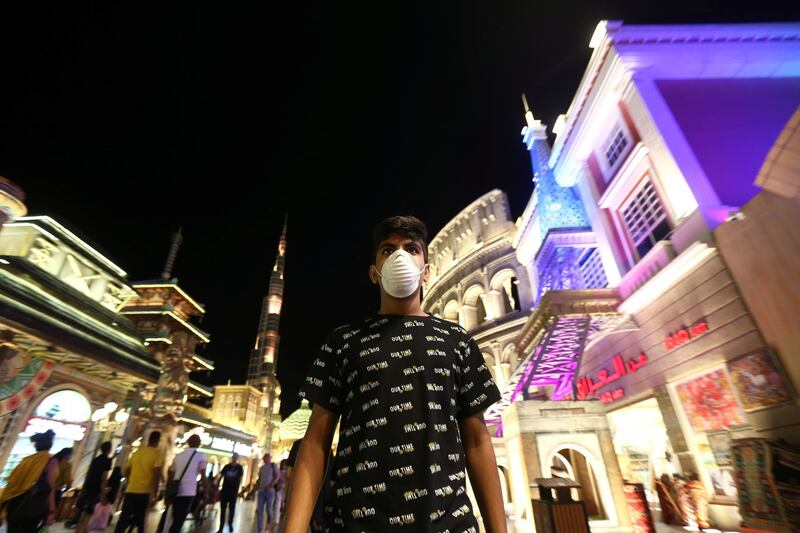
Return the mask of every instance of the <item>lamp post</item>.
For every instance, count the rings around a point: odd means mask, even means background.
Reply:
[[[111,438],[118,428],[128,420],[130,416],[129,412],[121,407],[115,402],[111,401],[94,411],[91,416],[91,420],[94,424],[95,429],[103,432],[103,438],[100,439],[98,446],[103,442]]]

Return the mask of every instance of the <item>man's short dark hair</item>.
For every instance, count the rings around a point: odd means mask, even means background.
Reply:
[[[151,432],[148,438],[148,444],[151,446],[156,446],[159,444],[161,436],[161,432],[159,431],[155,431]]]
[[[420,242],[423,246],[424,256],[424,261],[428,263],[428,233],[426,225],[419,219],[413,216],[393,216],[385,219],[375,226],[372,233],[372,260],[374,261],[380,244],[394,234]]]
[[[112,442],[110,441],[105,441],[100,445],[100,449],[103,455],[108,455],[108,454],[111,450],[112,446]]]

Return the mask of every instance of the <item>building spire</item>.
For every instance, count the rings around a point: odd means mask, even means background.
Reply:
[[[270,274],[270,279],[267,293],[263,299],[255,345],[250,357],[248,370],[247,383],[261,390],[261,406],[264,410],[263,414],[267,420],[262,437],[267,452],[271,448],[273,423],[279,421],[280,389],[276,374],[280,338],[279,334],[280,316],[282,311],[287,228],[288,216],[285,216],[273,269]]]
[[[164,281],[169,280],[172,276],[172,272],[178,251],[183,240],[182,231],[182,226],[177,232],[173,234],[170,248],[163,271],[161,276]]]
[[[284,217],[284,222],[278,244],[278,248],[273,268],[270,274],[270,279],[267,293],[263,299],[257,334],[248,372],[248,382],[257,387],[274,378],[274,372],[277,362],[277,355],[279,338],[278,334],[283,295],[285,257],[287,242],[286,238],[288,217]]]

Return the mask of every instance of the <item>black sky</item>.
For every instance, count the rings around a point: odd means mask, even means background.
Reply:
[[[531,192],[529,161],[519,136],[523,121],[520,93],[525,92],[536,116],[549,124],[568,107],[590,55],[588,41],[599,19],[623,19],[628,23],[743,22],[800,20],[800,10],[786,2],[735,2],[701,0],[686,3],[618,2],[428,2],[421,7],[376,2],[347,7],[342,2],[300,3],[294,8],[265,2],[246,7],[227,2],[144,7],[141,3],[108,2],[91,8],[64,1],[53,7],[35,6],[24,12],[0,11],[0,172],[26,189],[31,214],[50,214],[81,235],[128,271],[131,280],[154,278],[160,274],[172,231],[182,225],[186,239],[175,269],[181,285],[208,308],[202,327],[212,334],[212,343],[200,353],[216,361],[217,371],[200,379],[209,383],[242,382],[285,211],[289,212],[286,289],[279,371],[284,390],[284,414],[296,407],[296,387],[326,331],[375,310],[378,298],[367,277],[369,227],[387,215],[412,213],[426,220],[433,234],[472,200],[496,187],[508,193],[514,217],[519,216]]]

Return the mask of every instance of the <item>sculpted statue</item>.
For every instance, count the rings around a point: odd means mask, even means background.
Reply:
[[[195,339],[185,332],[180,331],[173,334],[172,343],[159,359],[161,359],[163,371],[159,378],[159,382],[153,407],[155,417],[162,417],[170,415],[175,419],[179,418],[183,411],[183,399],[188,387],[191,362],[196,343]]]

